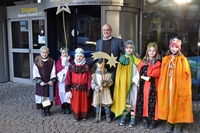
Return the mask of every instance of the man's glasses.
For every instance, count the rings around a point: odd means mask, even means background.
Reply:
[[[101,31],[110,31],[112,29],[104,29]]]

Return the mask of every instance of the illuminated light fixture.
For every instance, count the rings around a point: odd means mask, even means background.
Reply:
[[[146,0],[150,3],[153,3],[159,1],[157,0]]]
[[[96,45],[96,42],[90,41],[85,41],[86,44],[91,44]]]
[[[192,2],[192,0],[175,0],[176,3],[188,3]]]

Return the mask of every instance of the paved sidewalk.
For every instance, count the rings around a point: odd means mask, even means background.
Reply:
[[[65,115],[61,114],[61,108],[56,106],[51,109],[52,115],[48,117],[41,117],[41,110],[37,110],[35,106],[34,97],[34,86],[32,85],[23,84],[19,83],[8,82],[6,83],[0,83],[0,133],[122,133],[120,132],[127,133],[164,133],[164,122],[160,121],[158,126],[154,130],[144,129],[143,130],[141,121],[138,121],[136,126],[129,128],[127,122],[127,125],[118,127],[116,126],[119,121],[119,119],[114,120],[109,124],[106,122],[105,117],[102,117],[102,121],[97,124],[92,122],[95,116],[89,116],[89,118],[85,121],[74,122],[72,114],[67,114]],[[193,104],[194,118],[194,123],[190,124],[183,124],[182,128],[184,133],[196,133],[200,132],[200,104]]]

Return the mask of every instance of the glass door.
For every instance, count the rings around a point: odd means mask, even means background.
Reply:
[[[39,53],[39,49],[40,47],[45,45],[44,19],[40,18],[42,19],[33,19],[15,20],[11,20],[8,27],[9,45],[9,51],[10,71],[10,77],[11,81],[31,84],[32,82],[32,70],[34,59]]]

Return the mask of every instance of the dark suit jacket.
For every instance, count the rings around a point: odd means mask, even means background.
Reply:
[[[115,58],[116,56],[118,61],[119,58],[121,53],[124,54],[124,45],[121,39],[113,37],[111,39],[111,54],[112,52]],[[98,41],[97,39],[96,46],[96,52],[100,51],[105,52],[103,51],[102,51],[103,39],[99,39]]]
[[[114,57],[117,57],[117,61],[118,61],[121,53],[124,54],[124,45],[121,39],[113,37],[111,39],[111,53],[113,53]],[[97,39],[96,46],[96,52],[100,51],[103,52],[105,51],[102,51],[103,39],[99,39],[98,41]],[[91,68],[98,60],[93,61],[93,59],[91,59],[88,63]],[[102,60],[100,59],[99,61],[101,62]]]

